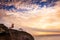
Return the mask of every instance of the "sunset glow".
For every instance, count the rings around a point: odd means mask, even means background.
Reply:
[[[60,30],[60,1],[54,2],[56,5],[51,7],[47,7],[46,6],[45,4],[43,7],[40,7],[40,5],[34,4],[30,4],[28,3],[29,1],[26,3],[22,2],[18,2],[7,4],[8,5],[12,5],[13,4],[16,8],[17,9],[13,9],[9,10],[10,11],[0,9],[0,14],[1,22],[0,23],[5,23],[5,25],[9,25],[13,23],[18,27],[20,27],[20,26],[24,28],[25,27],[27,27],[37,29],[50,30]],[[38,34],[37,35],[41,33],[37,31],[34,31]],[[41,2],[46,2],[46,0],[42,0]],[[49,4],[49,6],[52,4],[53,3]],[[32,33],[33,34],[34,34],[33,30]],[[4,14],[4,15],[3,16],[3,14]],[[36,35],[36,34],[35,33],[35,35]]]

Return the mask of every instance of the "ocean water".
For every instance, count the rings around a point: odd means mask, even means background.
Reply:
[[[36,40],[60,40],[60,35],[55,35],[57,36],[38,36],[34,37],[35,39]]]

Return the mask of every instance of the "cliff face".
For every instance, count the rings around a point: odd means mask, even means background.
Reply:
[[[7,29],[6,26],[5,26],[1,24],[0,27],[0,28],[5,29],[5,32],[0,33],[0,40],[34,40],[34,39],[31,34],[28,33],[23,31],[19,31],[11,29]]]
[[[4,33],[0,34],[0,40],[34,40],[34,38],[28,33],[22,31],[12,30],[10,28],[10,33]]]

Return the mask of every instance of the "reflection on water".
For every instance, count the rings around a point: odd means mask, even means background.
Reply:
[[[57,36],[37,36],[36,35],[35,40],[60,40],[60,35],[55,35]]]

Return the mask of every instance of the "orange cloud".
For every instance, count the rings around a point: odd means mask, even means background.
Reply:
[[[20,12],[16,12],[15,10],[11,11],[6,11],[6,10],[1,13],[5,13],[6,15],[5,17],[4,15],[2,19],[7,23],[14,23],[14,24],[19,26],[20,28],[20,26],[23,27],[27,27],[39,29],[44,29],[42,30],[46,29],[44,30],[50,30],[54,29],[55,30],[59,30],[60,28],[60,8],[59,3],[58,1],[54,7],[48,7],[47,9],[45,5],[43,8],[38,7],[40,6],[35,4],[30,4],[30,5],[26,3],[26,4],[21,3],[23,4],[19,3],[16,4],[16,6],[14,3],[15,7],[19,8],[17,9],[21,8],[25,8],[29,10],[30,11]],[[36,33],[41,34],[39,32]],[[21,5],[20,6],[20,4],[21,4]]]

